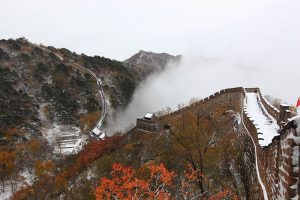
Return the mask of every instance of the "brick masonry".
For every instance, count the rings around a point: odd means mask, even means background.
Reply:
[[[222,90],[206,98],[174,112],[157,118],[155,123],[145,125],[146,130],[154,132],[160,132],[167,123],[170,118],[179,117],[187,110],[210,103],[234,105],[240,105],[235,107],[242,117],[243,125],[240,133],[244,151],[244,180],[247,199],[264,199],[262,189],[258,183],[258,179],[256,169],[255,148],[258,162],[257,164],[260,176],[260,177],[267,192],[268,199],[299,199],[300,195],[299,167],[300,161],[299,156],[300,134],[297,130],[294,121],[289,121],[281,126],[280,135],[273,138],[272,143],[265,147],[260,147],[258,140],[257,129],[253,123],[253,120],[249,118],[246,112],[244,112],[244,100],[246,92],[255,92],[259,94],[262,103],[267,111],[274,119],[278,120],[278,125],[283,124],[280,118],[287,115],[281,113],[264,98],[259,88],[244,88],[240,87],[236,88],[231,88]],[[138,125],[140,129],[143,129],[142,122],[138,121]]]

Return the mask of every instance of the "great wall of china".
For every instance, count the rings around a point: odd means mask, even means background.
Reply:
[[[172,117],[181,116],[186,111],[209,103],[228,104],[232,104],[239,105],[236,111],[241,117],[241,131],[240,137],[244,144],[244,159],[243,163],[245,168],[245,172],[244,183],[246,181],[247,199],[299,199],[300,195],[300,184],[299,177],[300,173],[299,169],[300,163],[299,155],[300,141],[300,128],[297,127],[297,120],[299,124],[299,117],[290,118],[294,115],[289,111],[289,106],[283,105],[279,110],[272,106],[263,96],[259,88],[245,88],[240,87],[222,90],[206,98],[181,109],[154,119],[148,122],[138,118],[136,128],[152,132],[160,132]],[[266,146],[259,145],[259,135],[261,131],[252,118],[248,115],[247,108],[245,104],[246,93],[256,93],[263,108],[266,112],[276,120],[279,127],[279,134],[272,139],[271,143]]]

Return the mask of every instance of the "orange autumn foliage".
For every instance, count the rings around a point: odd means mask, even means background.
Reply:
[[[186,180],[190,182],[190,181],[194,181],[199,177],[205,177],[204,174],[203,174],[198,170],[194,170],[192,166],[189,164],[187,164],[184,172],[185,178]]]
[[[218,200],[229,199],[238,200],[239,198],[236,194],[229,189],[224,189],[218,192],[218,193],[208,197],[205,196],[207,192],[201,193],[197,185],[197,178],[202,177],[205,182],[209,182],[208,181],[207,177],[203,174],[201,174],[199,170],[194,170],[192,166],[189,164],[187,164],[184,173],[184,177],[181,181],[181,187],[180,191],[183,198],[184,199],[191,199],[212,200]]]
[[[124,138],[124,136],[118,135],[113,135],[115,136],[108,137],[104,140],[98,141],[95,140],[87,144],[78,156],[74,164],[70,167],[64,172],[66,179],[70,179],[75,176],[86,168],[89,164],[93,162],[98,158],[102,156],[103,154],[112,152],[117,149],[121,147],[122,145],[120,144]]]
[[[224,190],[217,193],[217,194],[210,197],[206,199],[205,197],[204,200],[221,200],[226,199],[239,200],[240,198],[230,190],[228,189],[224,189]]]
[[[55,185],[56,189],[61,190],[66,188],[68,183],[67,182],[67,178],[66,180],[65,174],[61,174],[55,177]]]
[[[24,187],[19,190],[15,193],[14,194],[11,198],[11,200],[27,200],[29,196],[34,196],[34,192],[35,193],[32,187],[30,186],[26,186],[28,187]]]
[[[201,195],[201,190],[200,192],[198,182],[200,177],[201,178],[205,181],[207,181],[207,178],[199,171],[201,170],[194,170],[194,168],[189,164],[185,165],[184,176],[181,180],[181,187],[180,192],[184,200],[185,199],[194,199],[199,196],[200,199],[203,197],[198,195]]]
[[[13,136],[14,137],[16,135],[18,131],[17,128],[10,128],[6,130],[5,137],[9,140],[11,140]]]
[[[54,163],[50,160],[46,161],[37,161],[35,164],[35,172],[38,177],[42,176],[47,175],[54,170]]]
[[[34,140],[31,140],[29,145],[31,150],[34,152],[37,152],[40,147],[40,144],[38,140],[36,139],[32,139]]]
[[[97,200],[114,198],[115,199],[134,200],[143,198],[150,199],[171,199],[169,189],[173,184],[173,180],[175,173],[167,170],[163,164],[157,165],[153,164],[149,164],[142,166],[147,168],[149,172],[148,176],[144,176],[144,177],[131,167],[124,166],[118,163],[114,163],[112,166],[112,178],[110,179],[105,177],[100,179],[100,184],[95,191],[95,195]]]
[[[90,114],[80,116],[80,126],[86,130],[90,130],[94,127],[96,122],[99,120],[100,116],[100,112],[96,111],[98,112],[88,113]]]
[[[112,173],[111,178],[104,177],[100,179],[100,184],[95,190],[96,200],[105,199],[115,199],[117,200],[122,199],[126,200],[149,199],[165,200],[172,199],[176,198],[171,194],[170,189],[174,188],[175,173],[172,171],[168,171],[163,164],[157,165],[152,163],[144,165],[136,170],[132,168],[115,162],[112,166]],[[196,179],[201,175],[205,181],[208,181],[206,177],[198,171],[193,170],[192,166],[187,165],[185,171],[184,176],[182,179],[182,184],[179,190],[182,199],[216,200],[228,199],[239,200],[239,197],[232,191],[226,188],[220,191],[216,194],[210,196],[207,192],[201,193],[197,187],[194,187],[197,183]]]
[[[11,151],[0,151],[0,174],[2,178],[2,175],[6,175],[10,173],[14,169],[15,165],[15,159],[16,155],[15,152]]]

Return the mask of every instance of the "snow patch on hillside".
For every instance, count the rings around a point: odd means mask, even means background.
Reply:
[[[34,175],[27,170],[24,170],[19,173],[19,175],[18,180],[12,180],[14,188],[11,187],[11,183],[10,180],[6,180],[4,189],[3,191],[3,187],[0,183],[0,200],[9,200],[15,192],[21,189],[21,188],[32,184],[34,180]]]
[[[63,125],[53,124],[51,128],[44,130],[44,136],[50,144],[54,146],[54,153],[64,155],[73,154],[79,152],[87,141],[88,140],[88,136],[84,135],[82,135],[80,129],[77,127],[73,126]]]

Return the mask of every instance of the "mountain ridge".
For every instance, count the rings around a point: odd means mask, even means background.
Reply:
[[[42,135],[45,130],[43,130],[44,124],[70,125],[78,127],[87,132],[98,119],[102,109],[97,92],[97,87],[94,80],[85,72],[79,71],[77,66],[81,66],[96,73],[99,78],[103,81],[103,89],[109,103],[110,116],[112,116],[115,109],[125,108],[130,100],[137,85],[154,71],[154,65],[150,66],[151,69],[145,72],[141,78],[137,71],[130,67],[134,68],[134,64],[128,65],[122,62],[99,56],[95,56],[91,57],[84,54],[79,55],[65,48],[58,49],[52,46],[38,45],[30,42],[25,38],[17,38],[19,39],[0,40],[0,59],[1,103],[2,107],[0,115],[1,116],[0,137],[5,139],[6,131],[15,127],[14,121],[20,118],[19,129],[23,128],[26,132],[20,136],[29,139],[27,132],[31,132],[32,136],[37,135]],[[152,52],[141,51],[136,54],[146,54],[152,58],[153,56],[160,61],[160,67],[163,68],[168,62],[176,57],[165,53],[161,54],[157,54]],[[90,122],[85,121],[88,114],[92,114],[92,112],[97,114],[93,115]],[[141,58],[138,60],[149,65],[149,60]],[[18,101],[20,105],[16,107],[16,100]],[[133,61],[133,56],[127,60]],[[10,93],[15,90],[15,94]],[[56,130],[57,126],[52,129]],[[22,115],[19,113],[27,113]]]
[[[140,51],[129,58],[123,61],[127,67],[131,69],[132,70],[136,71],[139,77],[144,78],[148,76],[148,75],[156,72],[156,73],[160,72],[165,69],[168,64],[178,64],[183,56],[179,55],[174,56],[167,53],[156,53],[149,51],[140,50]]]

